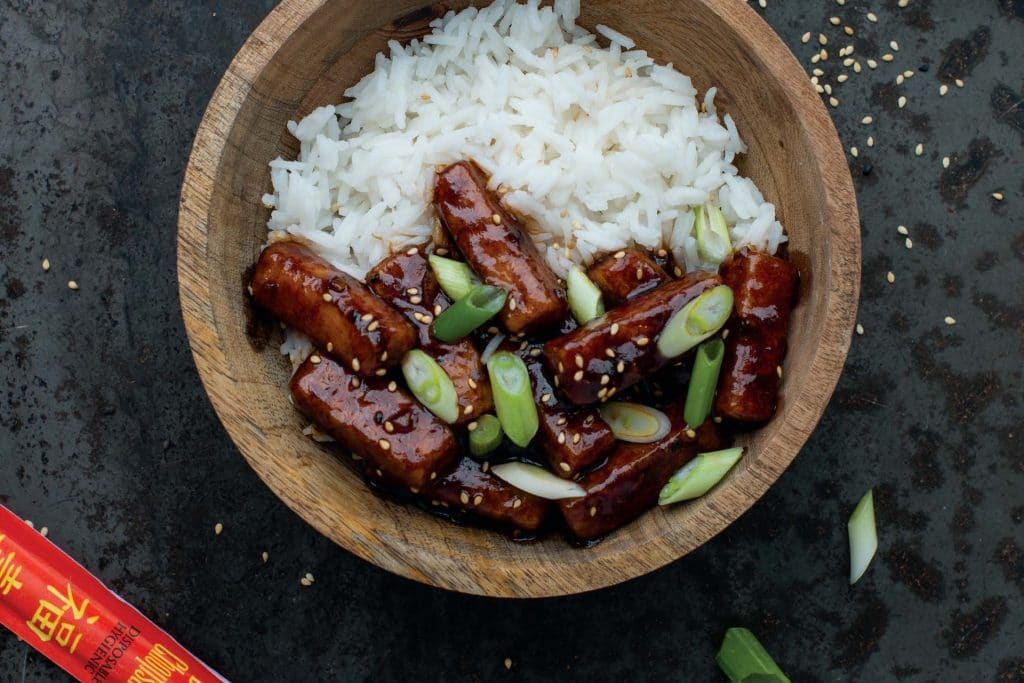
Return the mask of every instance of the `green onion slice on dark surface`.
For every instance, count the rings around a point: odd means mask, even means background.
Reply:
[[[510,462],[491,467],[491,472],[516,488],[539,497],[551,500],[582,497],[586,496],[586,492],[579,484],[562,478],[541,467],[519,462]]]
[[[657,442],[669,434],[671,423],[669,419],[662,411],[644,405],[627,402],[610,402],[597,407],[601,417],[608,425],[617,439],[628,442],[644,444]]]
[[[451,379],[435,360],[421,350],[413,349],[406,353],[402,361],[402,373],[410,389],[419,402],[440,419],[450,424],[455,422],[460,414],[457,395]]]
[[[435,337],[440,341],[453,342],[463,338],[495,316],[505,305],[507,294],[503,289],[487,285],[478,285],[467,295],[457,301],[435,319],[432,330]]]
[[[483,456],[494,450],[501,444],[503,433],[499,419],[493,415],[486,414],[479,417],[475,422],[475,426],[469,432],[469,444],[472,455],[477,456]]]
[[[693,428],[700,426],[707,418],[710,413],[724,356],[724,343],[719,337],[700,344],[697,351],[685,401],[684,416],[688,425]]]
[[[731,683],[790,683],[790,679],[786,676],[757,639],[748,629],[735,627],[727,630],[716,659],[720,667]]]
[[[523,361],[513,354],[506,351],[498,351],[486,361],[496,410],[502,428],[511,441],[521,447],[527,446],[538,430],[539,420],[531,386],[529,374]]]
[[[721,209],[713,204],[709,204],[694,208],[694,230],[698,253],[701,259],[709,263],[718,265],[725,261],[732,252],[732,245],[726,221]]]
[[[568,303],[573,316],[578,323],[582,325],[604,314],[605,310],[601,291],[578,266],[574,265],[570,270],[567,277],[567,293]]]
[[[431,254],[428,259],[429,264],[442,289],[452,300],[457,301],[467,296],[480,282],[475,274],[465,262],[455,260]]]
[[[741,457],[743,450],[742,446],[699,454],[672,476],[659,493],[658,505],[667,505],[700,497],[717,485]]]
[[[863,496],[849,518],[848,527],[850,554],[850,585],[856,583],[865,573],[877,550],[878,543],[873,500],[873,490],[868,490]]]
[[[669,320],[658,339],[657,346],[659,353],[666,358],[675,358],[714,335],[727,321],[733,309],[733,293],[727,285],[720,285],[704,292],[675,313]]]

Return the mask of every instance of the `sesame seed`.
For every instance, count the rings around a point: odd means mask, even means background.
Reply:
[[[948,168],[950,164],[950,159],[948,156],[944,156],[942,160],[942,164],[943,168]]]
[[[897,85],[902,85],[904,81],[904,75],[900,74],[896,77],[895,81]]]
[[[909,2],[909,0],[898,0],[897,4],[899,8],[904,8],[908,6]]]
[[[616,366],[616,370],[618,373],[622,373],[624,371],[625,367],[625,362],[620,360],[617,364]]]
[[[696,434],[695,430],[688,428],[685,433],[687,437],[692,439],[696,437]]]
[[[725,328],[722,332],[722,339],[724,340],[729,337],[730,330]]]
[[[635,275],[637,280],[639,281],[643,279],[643,268],[639,266],[636,268]]]
[[[385,451],[390,451],[391,445],[389,441],[385,439],[381,439],[377,442],[380,448]]]
[[[480,505],[483,500],[483,495],[478,493],[473,498],[473,505],[476,506]]]
[[[409,256],[413,256],[419,253],[419,249],[417,247],[413,247],[408,250],[407,250],[406,254]]]
[[[824,93],[824,89],[822,86],[815,84],[815,89],[818,94],[820,94]]]
[[[350,384],[351,388],[356,389],[360,387],[361,385],[361,380],[357,377],[355,377],[351,379]]]
[[[393,423],[390,421],[385,421],[384,424],[384,430],[388,433],[393,433],[395,428],[394,427]]]
[[[478,385],[476,381],[472,378],[467,378],[467,382],[470,388],[475,389],[479,386]]]
[[[1004,194],[1001,192],[992,192],[991,197],[997,201],[1002,201],[1004,198]]]
[[[886,275],[886,279],[890,284],[895,282],[895,275],[892,271],[888,271]]]
[[[477,429],[479,425],[477,421],[471,421],[467,426],[467,430],[470,432],[474,431]]]
[[[596,516],[597,512],[597,510],[596,506],[592,506],[589,510],[589,513],[591,517],[592,517]]]
[[[818,43],[823,46],[827,45],[828,41],[826,36],[823,34],[819,33],[818,38]]]
[[[776,373],[779,379],[782,379],[783,375],[783,370],[781,365],[780,365],[776,367]]]
[[[351,362],[351,364],[352,370],[358,372],[360,369],[360,362],[357,358],[353,358]]]
[[[48,527],[44,526],[39,530],[40,535],[44,537],[44,538],[48,536]]]
[[[435,480],[437,477],[437,472],[431,472],[430,476],[430,480]]]
[[[643,336],[638,338],[635,342],[636,346],[642,347],[648,345],[650,341],[649,337]]]
[[[869,22],[875,23],[879,20],[876,14],[872,12],[868,12],[866,16]]]
[[[894,56],[890,53],[885,53],[887,54],[882,55],[881,59],[885,62],[890,62],[894,60]]]
[[[379,321],[375,320],[367,327],[367,332],[373,332],[377,330],[380,326]]]
[[[815,68],[812,72],[814,76],[821,76],[825,75],[823,70],[819,68]]]
[[[625,251],[619,251],[614,254],[614,258],[616,259],[620,259],[624,258],[625,254]]]
[[[262,552],[261,557],[262,561],[264,564],[268,562],[269,558],[269,554],[267,551],[263,551],[265,552]]]
[[[601,385],[605,385],[609,383],[610,381],[610,376],[606,374],[605,374],[601,376],[600,381]]]
[[[409,302],[414,305],[419,305],[422,301],[422,297],[418,295],[413,295],[409,298]]]
[[[852,66],[856,61],[851,57],[847,57],[843,62],[843,66],[848,67]],[[845,49],[840,52],[842,57],[845,53]]]
[[[866,62],[869,68],[872,69],[876,69],[878,65],[878,63],[873,59],[867,59]]]
[[[437,316],[441,314],[443,310],[440,304],[435,304],[434,308],[433,309],[433,313],[436,317]]]
[[[850,36],[854,35],[854,29],[850,26],[846,25],[843,29],[845,34]]]
[[[944,319],[945,324],[949,325],[951,326],[956,324],[956,319],[951,316],[946,316]]]
[[[864,329],[863,325],[858,323],[856,326],[855,330],[858,335],[863,335],[865,330]]]
[[[819,51],[819,55],[820,59],[824,61],[828,59],[829,55],[828,51],[823,48]]]
[[[45,258],[42,261],[41,266],[43,271],[46,272],[50,270],[51,265],[49,259]],[[251,286],[250,289],[250,294],[252,293],[251,290]]]
[[[722,418],[719,416],[715,416],[713,419],[714,423],[719,424],[723,423],[722,422]]]
[[[557,438],[557,443],[560,444],[564,444],[566,439],[564,431],[560,431]]]
[[[844,74],[840,74],[837,78],[837,82],[842,83],[848,80],[848,75]]]
[[[916,73],[912,70],[905,70],[902,75],[907,79],[908,79],[912,78],[915,74]]]
[[[833,16],[829,18],[829,22],[833,25],[838,25],[842,22],[838,16]]]
[[[824,87],[825,92],[830,95],[832,94],[832,86],[829,84],[825,84]]]
[[[853,65],[853,69],[855,73],[861,73],[862,69],[860,62],[854,61]]]
[[[312,582],[308,580],[305,576],[300,579],[300,584],[305,587],[308,587],[312,585]]]
[[[501,224],[501,215],[496,213],[492,215],[492,220],[494,224],[499,225]]]
[[[764,9],[767,7],[767,0],[758,0],[758,3],[761,8]]]
[[[608,389],[606,388],[602,388],[597,393],[598,397],[602,399],[606,397],[608,393]]]
[[[570,472],[571,470],[571,466],[566,462],[563,461],[559,463],[559,465],[560,469],[566,472]],[[563,438],[563,442],[564,444],[564,440]]]
[[[522,504],[522,500],[517,498],[513,501],[513,509],[518,509]],[[509,667],[511,666],[510,661],[511,660],[507,660],[505,661],[510,662],[505,666]]]
[[[856,157],[857,157],[859,153],[857,148],[858,147],[854,146],[850,148],[850,152],[851,156]]]
[[[397,390],[397,386],[396,382],[392,381],[388,384],[387,388],[389,392],[393,392]]]
[[[331,302],[333,299],[332,295],[329,293],[323,293],[322,296],[323,301],[327,302]]]
[[[77,282],[74,280],[69,280],[67,284],[67,287],[72,290],[75,291],[79,290],[79,286]]]
[[[583,357],[579,354],[575,354],[575,363],[578,368],[583,368],[584,366],[584,361]]]
[[[897,231],[900,235],[904,235],[905,236],[909,234],[909,232],[905,225],[898,225],[897,227]]]
[[[581,436],[579,433],[575,433],[572,438],[572,443],[574,444],[578,444],[581,440]]]
[[[683,271],[681,267],[677,265],[678,266],[674,266],[673,271],[676,277],[682,277],[683,273]]]
[[[919,156],[923,155],[924,149],[923,143],[918,143],[914,151],[915,151],[915,155]]]
[[[898,41],[892,40],[889,44],[891,49],[894,51],[899,51],[899,46],[897,42]]]
[[[481,470],[485,473],[489,470],[490,466],[488,461],[484,461],[481,466]]]
[[[508,304],[509,311],[515,311],[517,306],[517,302],[514,298],[510,298]]]
[[[829,100],[829,104],[833,107],[838,107],[839,103],[839,100],[835,97],[830,97]]]
[[[874,146],[874,140],[873,136],[868,136],[866,142],[866,143],[869,148]]]
[[[220,536],[224,528],[222,523],[221,522],[217,522],[214,527],[214,531],[215,535]]]
[[[467,404],[464,409],[463,412],[464,415],[469,415],[473,413],[474,409],[474,405],[472,404]]]
[[[907,98],[904,96],[900,96],[897,101],[897,104],[900,109],[904,108],[907,102]]]
[[[386,350],[381,353],[379,358],[381,362],[386,362],[388,358],[388,353]]]
[[[460,493],[460,501],[464,504],[468,504],[470,500],[469,494],[464,491]]]
[[[908,250],[913,248],[913,244],[912,239],[908,237],[905,240],[905,245]]]
[[[581,381],[584,375],[584,374],[583,370],[579,370],[573,375],[573,379],[576,381]]]

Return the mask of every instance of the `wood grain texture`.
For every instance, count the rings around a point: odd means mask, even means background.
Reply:
[[[305,423],[289,404],[285,387],[290,367],[273,344],[258,350],[247,337],[242,278],[264,239],[268,214],[259,199],[269,188],[268,161],[298,151],[284,126],[320,105],[339,101],[342,91],[371,67],[373,56],[390,38],[409,39],[426,22],[395,21],[422,7],[422,0],[343,1],[287,0],[274,9],[243,46],[216,91],[198,131],[183,185],[179,217],[178,264],[181,306],[197,367],[219,418],[246,459],[273,491],[316,529],[351,552],[391,572],[443,588],[502,597],[540,597],[589,591],[642,575],[687,554],[725,528],[760,497],[796,456],[823,412],[844,364],[856,312],[860,266],[859,221],[847,164],[831,120],[800,65],[769,27],[741,0],[594,0],[584,3],[580,24],[591,28],[600,22],[623,30],[654,57],[692,76],[697,87],[719,86],[718,107],[733,115],[750,151],[740,165],[775,205],[790,237],[790,257],[802,271],[801,304],[794,310],[779,413],[769,425],[744,439],[749,454],[714,492],[692,503],[652,511],[591,549],[573,549],[557,535],[533,544],[516,544],[492,532],[457,526],[373,495],[347,463],[300,434]]]

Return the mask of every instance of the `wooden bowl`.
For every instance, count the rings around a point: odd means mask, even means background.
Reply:
[[[300,433],[305,423],[289,404],[286,387],[290,367],[274,343],[258,349],[247,335],[242,279],[265,239],[268,213],[260,198],[269,188],[268,161],[280,155],[295,157],[298,147],[286,132],[286,121],[304,116],[319,105],[339,102],[343,90],[372,68],[373,55],[391,38],[407,39],[424,29],[429,13],[420,0],[285,0],[263,21],[236,56],[217,89],[197,133],[183,185],[179,219],[178,266],[184,318],[199,372],[220,419],[248,462],[279,497],[316,529],[353,553],[389,571],[442,588],[494,596],[538,597],[577,593],[611,585],[645,574],[689,553],[730,524],[765,492],[801,449],[830,398],[847,354],[859,290],[860,250],[858,215],[845,157],[829,116],[800,65],[770,28],[740,0],[584,0],[580,24],[592,28],[600,22],[624,31],[661,63],[670,62],[693,79],[698,89],[719,86],[718,107],[732,114],[749,149],[742,168],[774,204],[790,238],[789,256],[802,270],[801,302],[793,314],[780,409],[773,422],[746,438],[747,456],[712,493],[694,502],[652,511],[590,549],[573,548],[557,534],[534,543],[515,543],[494,532],[458,526],[374,495],[346,462]]]

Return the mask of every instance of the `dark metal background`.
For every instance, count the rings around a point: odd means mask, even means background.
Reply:
[[[504,602],[445,593],[387,575],[330,544],[284,507],[244,464],[214,417],[194,369],[179,314],[175,270],[176,211],[182,170],[203,109],[231,57],[271,6],[271,0],[227,2],[112,0],[50,2],[0,0],[0,502],[49,530],[51,538],[225,675],[237,681],[404,680],[719,680],[713,656],[727,626],[750,626],[796,681],[1024,681],[1024,381],[1024,4],[1021,0],[876,2],[771,1],[763,14],[806,64],[816,46],[799,41],[805,30],[829,35],[828,83],[839,71],[838,48],[852,42],[862,63],[898,40],[897,58],[835,87],[841,105],[832,111],[844,143],[861,151],[851,162],[863,221],[863,336],[854,338],[847,368],[830,408],[801,456],[759,504],[707,547],[661,571],[615,588],[567,599]],[[846,517],[861,493],[875,486],[881,541],[880,553],[861,584],[847,586]],[[62,680],[62,674],[6,632],[0,635],[0,682]],[[857,30],[852,40],[827,22],[833,14]],[[940,78],[965,80],[940,98]],[[914,249],[906,250],[898,224],[908,226]],[[900,87],[893,78],[908,68],[916,75]],[[298,585],[306,571],[317,579],[309,589]]]

